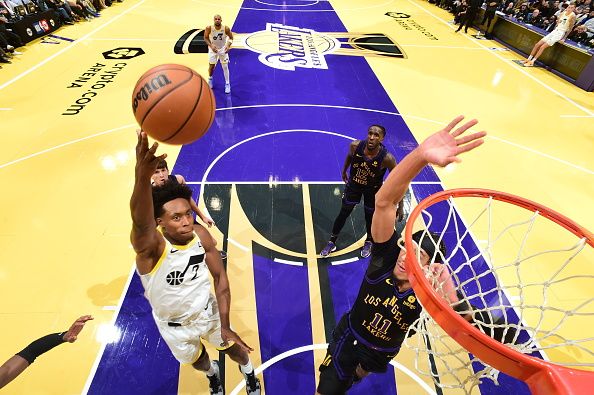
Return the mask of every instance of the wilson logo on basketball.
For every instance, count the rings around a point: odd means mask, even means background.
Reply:
[[[160,74],[144,84],[141,89],[136,92],[133,102],[133,112],[136,113],[137,108],[141,101],[145,101],[149,98],[151,94],[166,86],[171,84],[173,82],[164,74]]]

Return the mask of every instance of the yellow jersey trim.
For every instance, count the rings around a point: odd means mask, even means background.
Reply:
[[[229,341],[227,345],[228,346],[222,347],[214,347],[219,351],[223,351],[227,350],[232,347],[235,343],[233,341]]]
[[[196,355],[192,362],[182,364],[185,365],[192,365],[197,362],[200,358],[201,357],[204,346],[200,340],[199,345],[199,347],[197,351]]]
[[[172,246],[179,250],[186,250],[192,247],[193,246],[197,243],[199,239],[198,235],[194,232],[194,237],[188,244],[184,245],[179,245],[171,244]]]
[[[155,273],[157,269],[158,269],[165,259],[165,258],[167,255],[167,242],[166,245],[165,245],[162,253],[159,259],[153,268],[148,274],[151,275]]]

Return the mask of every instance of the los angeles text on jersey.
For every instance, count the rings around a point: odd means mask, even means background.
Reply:
[[[375,313],[372,321],[363,320],[362,325],[370,334],[385,341],[389,341],[392,339],[387,334],[390,327],[394,325],[393,329],[397,326],[400,330],[405,331],[409,328],[410,324],[406,322],[402,322],[403,318],[403,314],[399,309],[398,303],[398,298],[395,296],[383,300],[379,297],[367,294],[364,300],[365,303],[374,306],[382,305],[388,310],[391,306],[390,316],[385,316],[380,313]],[[417,309],[413,302],[406,300],[401,303],[412,310]]]
[[[295,71],[296,67],[307,68],[326,69],[328,68],[324,55],[332,52],[340,47],[340,42],[334,38],[319,33],[310,29],[291,26],[275,23],[267,23],[267,30],[253,33],[245,39],[246,46],[261,53],[259,57],[259,61],[268,66],[278,69]],[[268,47],[265,52],[261,46],[250,45],[251,42],[258,42],[261,36],[266,36],[271,35],[278,35],[278,49],[273,52]]]
[[[369,167],[369,165],[365,162],[360,163],[354,163],[352,166],[355,171],[355,173],[353,177],[353,181],[361,185],[368,185],[371,178],[375,177],[375,171]],[[378,163],[375,160],[373,163],[374,168],[377,168]]]

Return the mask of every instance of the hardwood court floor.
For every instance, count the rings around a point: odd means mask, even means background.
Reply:
[[[215,92],[219,109],[212,130],[197,143],[187,147],[161,146],[175,172],[184,175],[220,227],[214,234],[229,253],[228,269],[233,291],[232,320],[236,329],[255,350],[252,356],[255,366],[298,347],[325,343],[331,330],[356,293],[365,261],[331,268],[316,258],[339,206],[340,172],[349,139],[364,138],[368,124],[384,123],[388,130],[386,145],[399,158],[459,113],[480,119],[480,128],[490,132],[486,144],[456,167],[422,174],[413,192],[417,198],[432,188],[478,187],[504,190],[543,203],[593,230],[592,197],[594,193],[594,97],[541,68],[523,69],[512,61],[520,57],[496,43],[453,32],[450,14],[422,0],[319,1],[231,0],[215,5],[205,0],[129,0],[103,11],[101,18],[60,29],[56,38],[32,41],[13,62],[0,70],[0,176],[3,181],[0,221],[1,358],[7,359],[42,334],[64,330],[80,314],[95,316],[74,345],[66,344],[42,356],[3,391],[7,394],[144,393],[207,393],[205,377],[173,362],[150,323],[150,316],[132,279],[134,254],[129,244],[130,217],[128,204],[134,177],[135,122],[130,109],[130,95],[137,78],[152,65],[179,62],[206,74],[206,54],[175,55],[172,47],[187,30],[205,27],[216,13],[241,36],[266,29],[266,23],[278,23],[322,32],[382,33],[392,38],[407,55],[402,59],[325,54],[327,67],[290,71],[271,68],[258,61],[258,52],[237,48],[231,52],[232,95],[221,92],[222,72],[217,68]],[[286,358],[265,372],[267,394],[312,393],[323,349]],[[356,258],[364,232],[359,210],[355,212],[341,239],[340,259]],[[418,383],[397,371],[391,378],[380,378],[352,392],[394,391],[395,376],[400,392],[418,391]],[[120,48],[141,48],[144,54],[128,59],[105,58],[104,53]],[[227,394],[241,381],[236,368],[227,360],[226,378]],[[414,369],[405,350],[396,360]],[[410,18],[392,19],[386,12],[406,13]],[[302,266],[278,264],[278,260],[300,262]]]

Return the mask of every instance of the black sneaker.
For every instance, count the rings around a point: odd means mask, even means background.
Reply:
[[[212,377],[207,375],[209,382],[209,389],[211,395],[224,395],[224,389],[221,381],[219,365],[218,361],[214,360],[212,362],[215,367],[215,373]]]
[[[261,386],[260,381],[255,375],[254,371],[252,371],[252,372],[248,374],[242,373],[246,382],[246,391],[247,395],[260,395],[261,391]],[[241,372],[241,367],[240,370]]]

